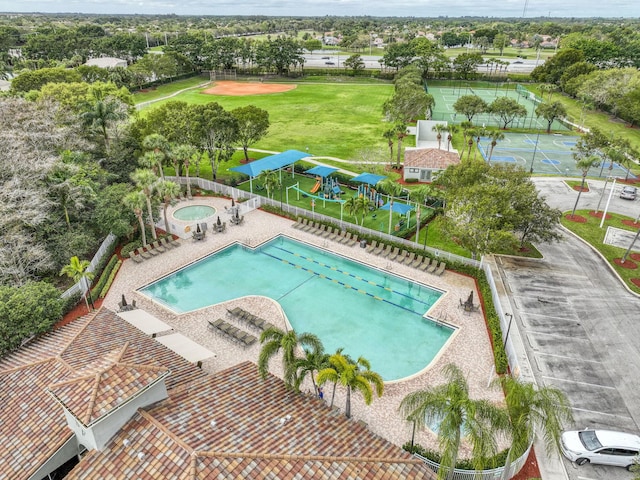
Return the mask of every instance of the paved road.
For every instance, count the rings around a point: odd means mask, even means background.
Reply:
[[[511,309],[531,366],[531,372],[539,384],[556,386],[567,394],[572,404],[577,427],[607,428],[640,433],[640,317],[640,299],[626,290],[601,258],[580,240],[567,234],[561,242],[538,247],[544,256],[542,260],[501,257],[497,259],[500,275],[510,293]],[[580,468],[565,460],[564,465],[570,479],[630,479],[633,475],[620,468],[587,465]],[[536,183],[552,205],[565,210],[573,206],[575,194],[557,179],[536,179]],[[638,202],[625,201],[616,197],[611,200],[611,211],[633,215],[638,208]],[[586,208],[596,206],[604,182],[590,182],[594,191],[589,195],[582,194],[580,205]]]

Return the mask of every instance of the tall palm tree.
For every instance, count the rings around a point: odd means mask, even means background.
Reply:
[[[448,135],[447,136],[447,151],[451,150],[450,149],[451,142],[453,137],[460,129],[461,128],[457,125],[449,125],[447,128]]]
[[[400,169],[401,160],[403,139],[407,136],[407,126],[404,122],[400,122],[395,125],[394,130],[398,141],[396,155],[396,167]]]
[[[303,333],[298,336],[294,330],[284,331],[275,327],[270,327],[263,331],[260,337],[260,341],[262,345],[258,360],[258,364],[259,372],[262,378],[266,378],[268,371],[268,364],[271,358],[281,350],[283,355],[284,379],[286,385],[290,388],[295,388],[296,378],[296,370],[295,365],[296,357],[295,353],[298,346],[306,347],[312,351],[320,351],[322,347],[320,340],[316,335],[309,333]]]
[[[471,399],[469,395],[469,386],[463,373],[455,364],[448,364],[444,369],[448,383],[410,393],[401,401],[400,408],[402,414],[408,421],[413,421],[418,428],[422,428],[426,425],[439,422],[438,437],[441,456],[441,464],[438,473],[438,479],[452,478],[462,438],[466,437],[472,447],[472,461],[476,469],[483,469],[485,460],[496,454],[497,445],[493,434],[498,431],[506,430],[508,423],[506,412],[488,401],[480,399]]]
[[[81,118],[85,126],[98,130],[104,139],[105,149],[108,153],[110,144],[109,129],[112,124],[127,118],[127,113],[120,102],[115,99],[108,99],[99,99],[87,106],[85,111],[81,114]]]
[[[346,388],[346,395],[345,416],[351,419],[351,394],[352,390],[359,391],[363,396],[366,405],[370,405],[373,399],[374,387],[375,392],[378,397],[382,396],[384,389],[384,383],[381,376],[377,373],[371,370],[369,361],[361,357],[354,363],[349,357],[339,352],[328,357],[330,366],[319,371],[317,379],[319,386],[329,381],[338,383]]]
[[[467,159],[469,160],[471,157],[471,153],[473,146],[474,142],[474,138],[476,135],[476,129],[471,128],[466,130],[466,135],[468,151],[467,152]]]
[[[319,350],[308,349],[304,349],[304,357],[298,358],[294,361],[294,366],[296,373],[294,387],[298,392],[300,387],[307,375],[310,375],[314,390],[314,394],[318,396],[318,389],[315,377],[315,373],[329,366],[329,355],[324,352],[324,349],[321,344]]]
[[[164,154],[160,152],[148,151],[138,158],[138,164],[143,168],[152,170],[154,174],[159,175],[163,172],[163,168]]]
[[[356,213],[360,213],[361,217],[361,225],[364,225],[364,219],[369,210],[372,205],[372,202],[367,195],[363,195],[356,198]]]
[[[424,204],[425,200],[431,195],[431,187],[426,185],[422,185],[414,189],[410,190],[409,195],[410,200],[414,201],[417,205],[416,210],[416,242],[418,241],[420,225],[421,209]]]
[[[395,129],[390,129],[388,130],[387,130],[383,133],[383,137],[387,140],[389,149],[390,151],[390,165],[393,161],[393,150],[396,137],[396,133]]]
[[[141,189],[145,196],[147,205],[147,212],[152,234],[154,240],[157,240],[157,235],[155,227],[152,204],[151,201],[156,185],[158,178],[151,170],[145,169],[136,169],[130,176],[137,186]]]
[[[437,134],[438,145],[438,149],[440,149],[441,148],[442,132],[447,130],[445,129],[448,127],[444,124],[437,123],[439,124],[435,124],[432,128],[432,131],[435,131]]]
[[[147,244],[146,239],[146,234],[143,216],[143,212],[146,204],[146,197],[142,191],[134,191],[125,196],[123,200],[124,205],[131,209],[134,213],[139,222],[140,229],[142,238],[142,244],[145,245]]]
[[[476,129],[475,130],[476,143],[477,147],[475,151],[474,152],[474,156],[473,158],[475,161],[477,153],[480,148],[480,142],[481,138],[487,136],[487,130],[483,127],[481,127]]]
[[[504,133],[498,130],[494,130],[489,133],[489,137],[491,141],[490,143],[490,147],[488,159],[488,162],[492,161],[491,160],[494,149],[498,142],[498,141],[502,141],[505,137]]]
[[[143,140],[142,143],[143,148],[153,153],[154,154],[150,156],[157,162],[158,168],[157,174],[164,179],[164,175],[163,166],[164,162],[167,158],[170,151],[170,144],[164,136],[160,134],[155,133],[146,136]],[[178,173],[176,170],[176,176]]]
[[[180,186],[176,183],[171,181],[165,180],[160,180],[156,186],[156,191],[161,200],[163,204],[163,215],[166,233],[171,234],[170,227],[167,216],[167,211],[168,207],[172,201],[179,195],[180,191]]]
[[[575,211],[576,211],[579,200],[586,181],[586,178],[590,169],[590,168],[599,166],[600,162],[600,158],[594,155],[584,157],[576,159],[576,167],[581,171],[582,175],[581,185],[571,214],[571,219],[575,215]]]
[[[358,224],[358,220],[357,216],[358,212],[358,197],[359,196],[355,195],[347,199],[344,204],[344,208],[347,210],[348,214],[349,215],[354,217],[356,225]]]
[[[505,393],[505,399],[510,422],[510,430],[512,441],[507,457],[503,476],[504,480],[511,478],[510,465],[512,461],[524,452],[537,432],[542,432],[547,450],[559,452],[561,434],[564,427],[574,422],[571,407],[565,393],[553,387],[547,387],[537,388],[532,382],[522,382],[510,375],[501,377],[496,380],[502,387]]]
[[[189,174],[190,163],[192,156],[196,154],[196,148],[187,144],[180,144],[178,145],[174,145],[171,149],[171,155],[172,161],[176,175],[179,179],[180,169],[180,164],[182,164],[184,168],[184,172],[187,180],[187,197],[191,199],[191,188]]]
[[[389,195],[390,199],[389,219],[388,234],[391,234],[391,229],[393,209],[393,204],[395,197],[401,194],[402,190],[402,186],[389,178],[386,178],[378,182],[377,187]]]
[[[86,290],[84,294],[84,297],[88,313],[90,310],[90,305],[89,307],[88,297],[90,282],[94,277],[94,273],[87,270],[91,263],[87,260],[80,260],[76,255],[70,258],[70,263],[62,267],[59,275],[66,275],[72,278],[75,283],[86,281]]]
[[[274,190],[280,186],[280,182],[277,171],[272,170],[264,170],[258,175],[257,180],[262,182],[269,198],[271,198]]]

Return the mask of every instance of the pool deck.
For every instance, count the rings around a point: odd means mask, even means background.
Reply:
[[[215,353],[216,357],[204,361],[202,369],[214,373],[247,360],[257,363],[260,347],[259,341],[246,349],[223,335],[209,330],[207,320],[222,318],[257,336],[259,332],[230,317],[226,310],[239,306],[284,329],[285,319],[277,302],[263,297],[246,297],[181,315],[176,314],[135,291],[139,288],[223,247],[237,241],[254,247],[282,233],[286,235],[441,290],[445,293],[430,311],[430,316],[458,328],[429,367],[409,379],[385,384],[385,392],[381,398],[375,398],[370,406],[366,406],[358,392],[351,396],[352,417],[356,420],[365,422],[371,430],[399,446],[411,440],[412,426],[399,415],[398,407],[403,397],[410,392],[443,383],[442,366],[453,362],[466,374],[472,396],[502,403],[503,397],[499,390],[486,387],[493,377],[493,355],[484,319],[481,312],[466,313],[459,306],[459,300],[465,301],[473,289],[475,302],[479,297],[473,278],[447,271],[440,277],[372,255],[358,245],[351,247],[295,229],[291,220],[257,210],[246,214],[244,222],[240,226],[230,225],[223,208],[232,203],[225,198],[197,197],[192,200],[180,202],[175,208],[196,204],[204,204],[216,207],[227,224],[226,233],[207,232],[205,240],[183,239],[181,246],[138,264],[129,259],[124,262],[103,304],[107,308],[117,311],[121,295],[125,295],[128,301],[135,299],[138,306],[167,323],[174,329]],[[437,446],[437,437],[430,430],[416,431],[415,442],[432,448]],[[282,378],[282,365],[279,355],[270,362],[270,372]],[[334,405],[344,412],[345,390],[337,387]],[[332,386],[328,384],[324,387],[326,401],[331,402]],[[308,378],[301,391],[312,391],[311,382]],[[460,453],[464,455],[469,451],[463,448]]]

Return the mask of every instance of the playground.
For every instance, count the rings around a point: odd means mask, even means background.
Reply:
[[[576,136],[555,134],[527,134],[505,133],[505,138],[497,143],[489,159],[491,146],[489,138],[481,138],[478,148],[484,159],[493,163],[504,163],[517,165],[535,174],[545,174],[569,176],[581,176],[582,172],[576,168],[573,150],[580,137]],[[589,172],[590,177],[603,177],[612,176],[624,178],[628,172],[627,168],[616,163],[602,162],[599,168],[592,168]],[[629,172],[629,178],[635,178],[635,176]]]
[[[495,88],[472,88],[468,82],[460,82],[459,84],[445,87],[437,86],[427,86],[428,92],[434,97],[435,103],[432,114],[432,120],[458,124],[468,119],[463,114],[456,114],[454,107],[455,102],[462,96],[469,95],[476,95],[489,104],[499,97],[504,96],[512,98],[527,109],[527,116],[515,120],[510,124],[510,128],[547,129],[547,121],[535,114],[535,110],[542,100],[521,86],[507,83],[496,83]],[[484,126],[503,127],[499,117],[492,114],[484,113],[473,116],[473,123],[477,126]],[[563,131],[569,131],[568,127],[555,120],[552,125],[552,130]]]

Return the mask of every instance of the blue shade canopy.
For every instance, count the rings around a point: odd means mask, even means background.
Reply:
[[[318,165],[306,171],[305,173],[313,175],[317,175],[321,177],[327,177],[332,173],[338,170],[338,168],[323,166]]]
[[[403,215],[412,210],[415,208],[411,206],[406,204],[395,202],[393,204],[393,212],[396,213]],[[386,204],[379,208],[382,210],[390,210],[390,204],[388,201]]]
[[[366,183],[371,185],[375,185],[380,181],[385,178],[387,178],[385,176],[377,175],[369,173],[361,173],[361,174],[357,176],[352,178],[352,181]]]
[[[287,150],[287,151],[274,155],[236,167],[231,168],[230,170],[245,174],[251,177],[255,177],[265,170],[276,170],[292,164],[299,160],[310,156],[310,154],[308,153],[296,150]]]

